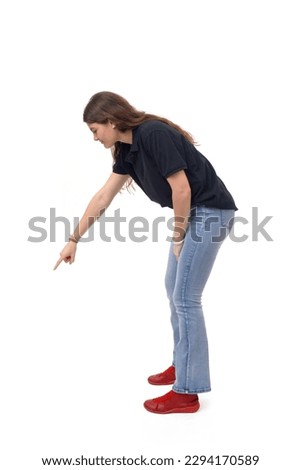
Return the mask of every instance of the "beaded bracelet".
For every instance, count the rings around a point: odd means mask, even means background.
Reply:
[[[69,236],[68,241],[71,241],[75,243],[78,243],[78,241],[74,238],[71,236]]]

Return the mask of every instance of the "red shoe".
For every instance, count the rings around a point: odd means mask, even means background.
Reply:
[[[161,373],[154,375],[153,375],[148,378],[148,382],[153,385],[170,385],[174,383],[175,381],[175,368],[176,367],[172,366],[168,368],[168,369]]]
[[[192,413],[198,411],[200,407],[200,405],[197,394],[180,394],[175,392],[172,390],[163,396],[145,401],[144,406],[147,411],[160,414],[177,413]]]

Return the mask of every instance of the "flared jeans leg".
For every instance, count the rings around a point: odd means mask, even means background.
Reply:
[[[211,391],[209,364],[208,343],[202,304],[202,294],[220,247],[230,230],[234,219],[234,211],[202,207],[198,207],[193,210],[183,246],[178,261],[173,253],[173,247],[171,243],[166,276],[166,287],[170,305],[174,344],[173,361],[176,371],[176,380],[173,387],[174,391],[180,393],[199,393]]]

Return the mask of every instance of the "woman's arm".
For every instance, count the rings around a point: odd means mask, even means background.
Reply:
[[[175,173],[168,177],[167,180],[171,187],[172,191],[172,198],[174,214],[174,228],[173,239],[175,243],[174,246],[174,252],[177,258],[178,258],[183,245],[183,243],[179,243],[184,239],[189,217],[191,205],[191,189],[187,178],[184,169],[180,171]]]
[[[105,184],[94,196],[89,203],[81,219],[72,236],[72,238],[78,241],[90,227],[104,212],[107,209],[118,192],[121,190],[128,178],[128,175],[123,175],[112,173]]]
[[[78,241],[90,227],[104,212],[109,206],[116,195],[122,188],[128,179],[128,175],[123,175],[112,173],[105,184],[93,197],[89,203],[79,223],[71,237],[74,241],[69,241],[60,254],[60,257],[54,268],[55,270],[63,260],[71,265],[74,261]]]

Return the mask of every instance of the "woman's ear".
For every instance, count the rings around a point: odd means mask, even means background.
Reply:
[[[116,127],[116,126],[112,121],[108,120],[108,124],[111,125],[111,126],[114,130]]]

